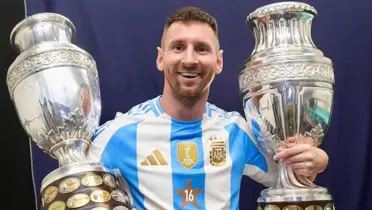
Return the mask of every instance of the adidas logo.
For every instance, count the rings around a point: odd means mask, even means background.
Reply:
[[[144,160],[141,163],[142,166],[147,166],[152,165],[150,166],[159,165],[168,165],[164,158],[158,149],[156,149]]]

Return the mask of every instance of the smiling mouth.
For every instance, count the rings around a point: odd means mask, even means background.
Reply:
[[[198,73],[192,73],[186,72],[184,73],[180,73],[180,75],[186,78],[189,78],[190,79],[198,77],[200,74]]]

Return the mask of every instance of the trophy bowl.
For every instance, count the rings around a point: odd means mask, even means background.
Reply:
[[[255,45],[252,53],[245,63],[239,75],[239,86],[243,101],[244,112],[253,134],[262,152],[272,158],[277,148],[284,147],[294,144],[309,144],[317,147],[322,143],[329,127],[333,107],[334,73],[332,61],[323,54],[314,44],[311,35],[312,22],[317,13],[315,8],[307,4],[299,2],[280,2],[259,7],[247,17],[247,21],[251,27],[254,35]],[[259,209],[302,209],[307,210],[311,209],[328,210],[333,209],[332,198],[327,189],[316,185],[304,177],[300,180],[291,169],[279,161],[279,175],[275,184],[271,187],[262,191],[258,201]]]
[[[7,80],[7,85],[19,119],[24,129],[32,141],[43,151],[51,157],[58,160],[59,167],[48,174],[42,181],[41,191],[42,209],[56,210],[61,209],[133,209],[125,192],[119,189],[119,184],[113,172],[98,162],[89,161],[86,157],[86,153],[89,147],[91,139],[98,127],[101,111],[101,99],[98,74],[95,61],[89,53],[72,43],[75,38],[76,32],[75,25],[67,18],[57,13],[40,13],[28,17],[19,22],[13,29],[10,36],[11,46],[20,53],[8,69]]]

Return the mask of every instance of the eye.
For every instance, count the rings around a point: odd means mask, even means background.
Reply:
[[[209,51],[210,50],[206,47],[204,46],[200,46],[196,48],[196,51],[200,54],[207,54]]]
[[[172,50],[178,52],[180,52],[184,50],[185,49],[184,45],[180,44],[176,44],[172,46]]]

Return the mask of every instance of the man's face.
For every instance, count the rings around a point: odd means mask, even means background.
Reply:
[[[218,40],[212,29],[208,24],[197,21],[190,21],[186,22],[180,21],[175,22],[168,28],[163,37],[162,48],[158,48],[158,52],[157,65],[159,70],[164,72],[165,78],[165,88],[172,91],[177,96],[185,98],[197,98],[208,92],[210,85],[214,78],[215,74],[219,74],[222,70],[222,51],[218,51]]]

